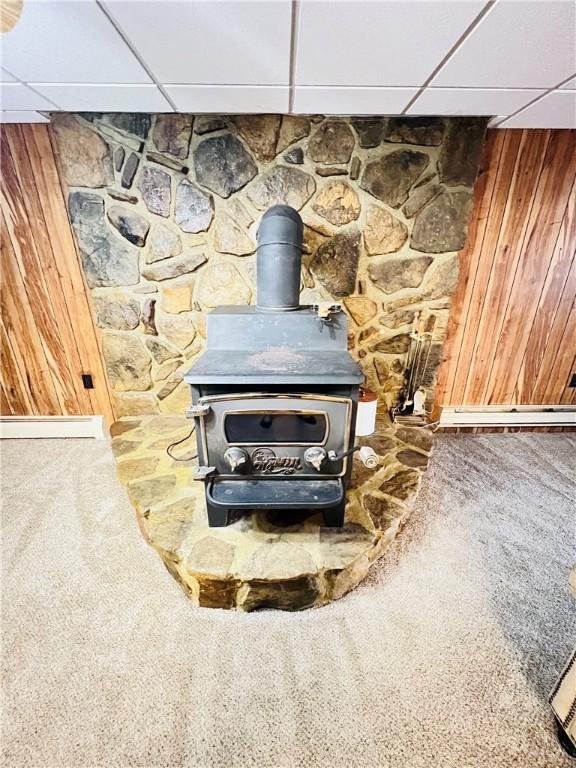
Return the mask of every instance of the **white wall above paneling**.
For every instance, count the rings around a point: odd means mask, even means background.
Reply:
[[[572,74],[576,68],[575,32],[576,28],[576,5],[573,0],[498,0],[431,82],[432,86],[503,88],[553,88]]]
[[[54,1],[25,0],[21,19],[11,31],[2,35],[2,60],[5,67],[21,80],[29,82],[74,82],[145,83],[151,81],[146,72],[103,13],[94,0],[76,0]]]
[[[498,114],[515,112],[546,91],[540,90],[467,89],[449,88],[426,88],[406,112],[412,115],[449,115],[488,116]]]
[[[58,104],[62,110],[71,111],[82,111],[173,112],[172,108],[156,85],[78,84],[57,84],[35,83],[33,86],[37,91]]]
[[[198,0],[106,0],[105,7],[143,59],[159,82],[174,84],[210,84],[289,85],[292,3],[288,0],[261,1],[231,0],[204,1]]]
[[[280,87],[264,86],[206,86],[184,85],[166,85],[165,90],[179,112],[232,113],[287,113],[289,109],[289,86]]]
[[[0,114],[0,123],[48,123],[49,119],[37,112],[31,111],[2,111]]]
[[[417,86],[423,84],[486,4],[486,0],[378,0],[340,0],[334,3],[321,0],[303,0],[299,5],[296,71],[295,83],[305,85],[373,86]]]
[[[38,110],[52,110],[56,107],[53,102],[35,92],[25,85],[17,83],[4,83],[0,85],[0,109],[5,110],[17,111]]]
[[[361,115],[382,114],[400,114],[409,102],[418,93],[418,88],[379,88],[375,87],[359,88],[351,88],[339,87],[325,88],[297,86],[294,93],[293,112],[301,114]]]
[[[576,128],[576,91],[564,90],[557,90],[550,93],[518,113],[498,124],[498,128],[540,128],[571,129]]]

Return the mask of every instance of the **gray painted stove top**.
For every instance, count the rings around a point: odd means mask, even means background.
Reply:
[[[184,378],[188,384],[244,383],[293,384],[360,384],[365,379],[362,370],[347,351],[347,317],[342,311],[332,315],[328,324],[323,324],[310,307],[302,307],[292,312],[262,312],[253,307],[222,307],[209,314],[207,322],[207,350],[194,364]]]

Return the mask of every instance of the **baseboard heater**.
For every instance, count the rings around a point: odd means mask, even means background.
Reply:
[[[0,421],[0,439],[65,438],[89,438],[102,439],[107,438],[103,416],[1,416]]]
[[[442,408],[439,424],[439,428],[448,427],[553,427],[576,427],[576,409],[572,406],[523,405],[509,406],[487,406],[447,406]]]

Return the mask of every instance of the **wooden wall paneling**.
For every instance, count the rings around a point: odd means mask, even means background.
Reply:
[[[576,305],[573,305],[564,331],[563,339],[565,343],[561,343],[554,365],[554,376],[549,378],[544,394],[544,403],[560,403],[567,389],[567,383],[571,373],[574,369],[574,339],[576,339]]]
[[[434,413],[437,419],[442,405],[535,404],[576,403],[576,390],[567,386],[570,376],[575,370],[575,345],[574,310],[576,296],[576,131],[501,131],[500,147],[493,132],[488,132],[487,157],[482,166],[493,176],[493,187],[481,173],[475,189],[475,202],[467,244],[461,253],[462,271],[454,298],[443,361],[439,372]]]
[[[556,312],[540,361],[536,377],[532,383],[532,387],[526,403],[533,404],[544,403],[545,392],[549,382],[554,376],[555,366],[557,355],[565,342],[574,349],[574,341],[567,338],[565,332],[576,294],[576,256],[573,255],[571,266]],[[528,381],[527,374],[523,374],[527,383]]]
[[[568,404],[572,404],[576,405],[576,388],[572,387],[573,388],[568,388],[563,397],[563,402],[566,402]],[[572,369],[573,372],[576,372],[576,355],[575,357]]]
[[[549,131],[523,131],[512,178],[506,195],[502,220],[497,214],[491,230],[490,247],[494,246],[494,256],[490,265],[490,272],[485,291],[478,290],[478,296],[483,295],[475,338],[472,342],[473,348],[463,393],[459,402],[466,403],[486,402],[487,394],[486,372],[492,368],[497,348],[493,340],[499,337],[520,257],[523,242],[533,204],[533,196],[538,184],[549,139]]]
[[[102,414],[110,422],[114,417],[106,375],[77,252],[71,231],[48,129],[46,125],[5,125],[1,141],[3,171],[0,200],[3,215],[2,242],[5,290],[2,299],[2,311],[8,343],[13,351],[13,357],[20,380],[27,381],[28,413],[38,415],[81,415]],[[3,381],[2,408],[23,408],[22,399],[17,406],[10,400],[12,388],[18,390],[19,382]],[[85,390],[81,379],[83,373],[91,374],[96,388]]]
[[[78,396],[78,387],[70,368],[70,358],[75,348],[74,338],[70,344],[67,311],[54,288],[54,263],[45,223],[35,193],[35,186],[24,142],[20,134],[19,125],[15,124],[8,132],[3,132],[3,183],[2,200],[9,232],[35,323],[41,337],[63,413],[77,416],[83,412]]]
[[[2,185],[1,200],[8,237],[10,238],[18,269],[22,278],[22,284],[33,320],[39,335],[53,381],[61,413],[79,414],[74,384],[71,380],[65,350],[60,337],[49,294],[47,289],[34,238],[34,220],[30,221],[24,200],[25,191],[16,171],[16,164],[8,144],[8,132],[3,131],[1,139],[2,143]]]
[[[20,376],[28,381],[30,392],[30,402],[33,415],[61,415],[62,411],[40,336],[34,320],[12,245],[3,214],[0,210],[1,240],[1,255],[2,289],[0,293],[0,309],[4,324],[17,364]]]
[[[576,155],[573,137],[570,131],[556,131],[555,140],[548,143],[544,165],[534,199],[533,209],[523,243],[522,251],[498,343],[508,350],[508,354],[495,357],[486,392],[487,403],[512,403],[515,393],[515,389],[535,314],[538,307],[543,284],[546,278],[571,190],[576,176]]]
[[[475,246],[477,250],[478,266],[467,312],[458,360],[458,370],[468,372],[472,364],[475,340],[484,304],[484,299],[489,281],[501,224],[505,213],[506,199],[502,194],[495,194],[492,199],[486,227],[482,241],[476,240]],[[506,133],[503,149],[498,168],[495,185],[497,191],[509,189],[515,172],[517,156],[523,132],[514,130]],[[464,402],[466,383],[466,376],[455,377],[448,402],[460,404]]]
[[[576,249],[576,181],[571,190],[554,251],[548,270],[528,340],[519,376],[517,381],[514,402],[523,403],[534,403],[532,395],[542,364],[545,352],[549,345],[557,317],[561,326],[565,328],[570,304],[576,294],[574,268]],[[547,379],[554,378],[553,371],[549,370]]]
[[[27,381],[20,373],[4,324],[0,317],[0,385],[2,393],[2,412],[11,415],[26,415],[33,412],[29,389],[27,387]]]
[[[36,176],[36,185],[45,220],[51,223],[50,235],[57,272],[72,324],[80,360],[78,374],[91,373],[94,383],[94,389],[86,390],[95,414],[103,414],[110,421],[114,420],[113,408],[102,355],[100,340],[94,323],[89,291],[85,283],[78,253],[68,218],[64,195],[48,126],[27,125],[22,127],[32,166],[42,171]]]
[[[13,412],[10,403],[7,396],[1,383],[0,384],[0,413],[8,415],[18,415]]]
[[[502,131],[490,131],[488,135],[475,188],[475,207],[465,248],[460,254],[459,277],[457,286],[451,300],[451,308],[448,319],[445,344],[442,364],[438,373],[437,392],[451,393],[464,336],[468,311],[479,261],[480,249],[474,248],[474,244],[482,242],[484,235],[496,182],[498,169],[506,132]],[[433,419],[438,420],[440,400],[436,398],[434,406]]]

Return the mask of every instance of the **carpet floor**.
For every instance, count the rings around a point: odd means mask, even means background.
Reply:
[[[575,611],[567,585],[574,545],[574,435],[524,434],[440,437],[415,510],[403,533],[361,587],[333,605],[295,614],[272,612],[245,614],[193,607],[140,535],[125,490],[117,483],[109,444],[90,440],[2,442],[2,579],[3,765],[13,768],[187,767],[197,768],[549,768],[575,765],[558,748],[546,698],[575,641]]]

